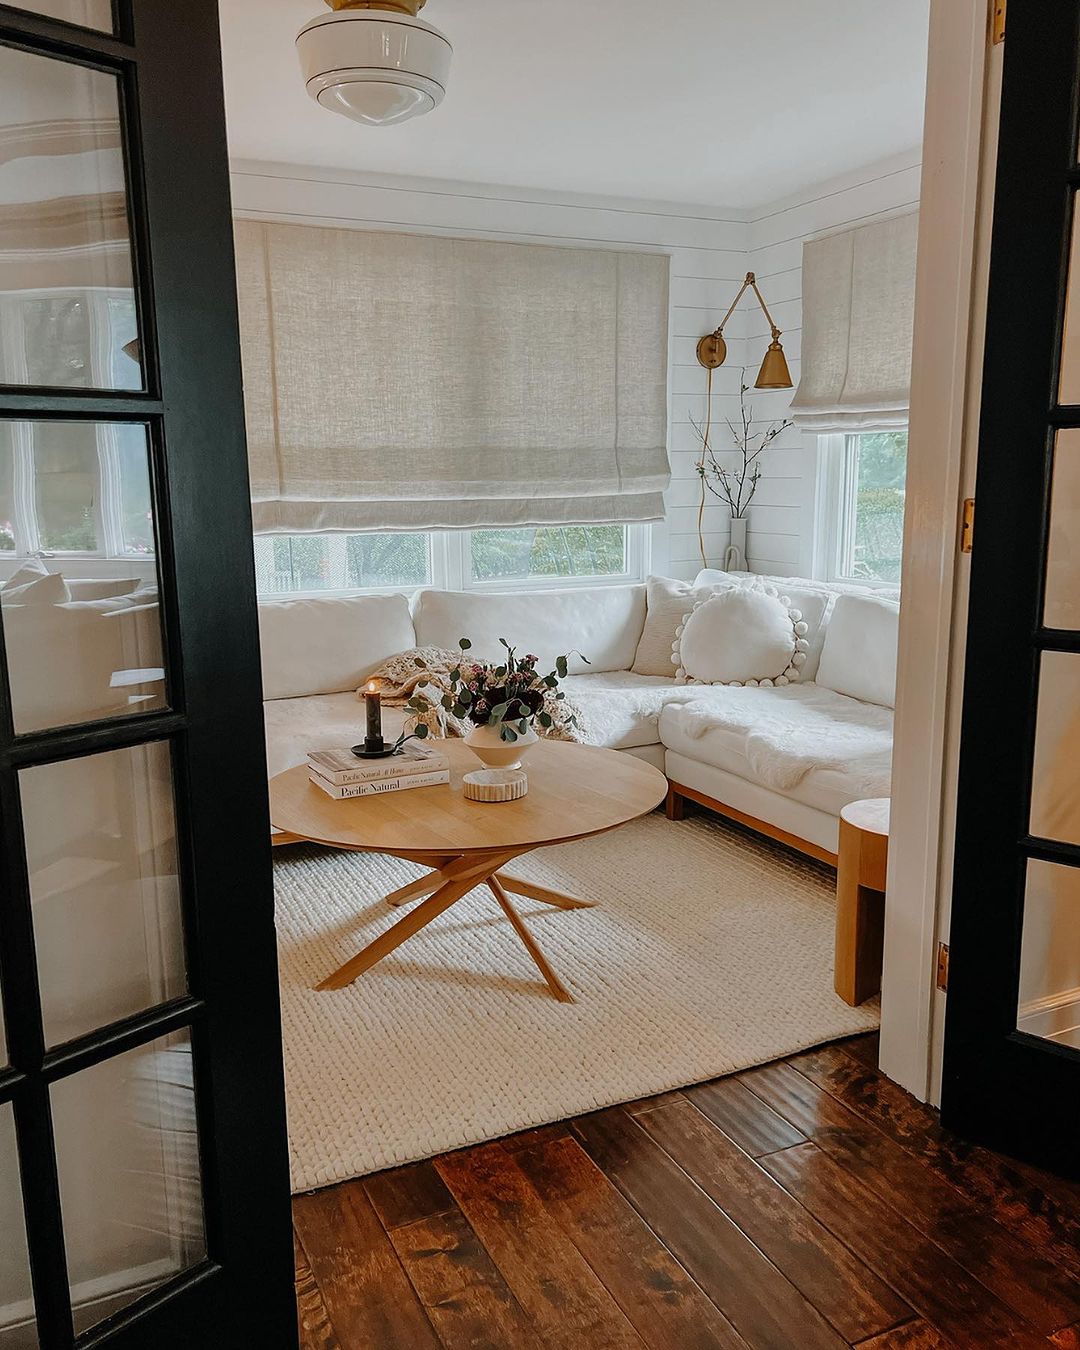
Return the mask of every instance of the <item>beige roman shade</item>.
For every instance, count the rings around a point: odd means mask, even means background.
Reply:
[[[915,285],[918,216],[909,214],[817,239],[804,244],[802,271],[802,374],[791,408],[792,418],[802,429],[822,433],[907,425],[908,416]]]
[[[238,221],[236,226],[242,347],[255,532],[404,530],[660,519],[669,472],[666,450],[669,258],[660,255]]]

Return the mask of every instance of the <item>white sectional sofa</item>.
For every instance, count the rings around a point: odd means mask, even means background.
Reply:
[[[641,757],[665,771],[670,781],[669,813],[678,816],[685,798],[696,800],[823,858],[835,856],[839,813],[846,803],[865,797],[888,796],[898,613],[897,594],[784,578],[705,572],[685,591],[686,609],[711,586],[775,584],[805,614],[810,647],[801,682],[784,689],[736,689],[678,684],[673,675],[634,672],[648,613],[645,584],[517,593],[459,593],[421,590],[410,601],[402,595],[284,599],[260,603],[260,618],[269,774],[303,763],[309,749],[353,743],[361,737],[362,709],[354,691],[389,655],[421,645],[456,649],[459,637],[470,637],[477,655],[497,654],[500,636],[538,654],[543,665],[570,651],[570,674],[564,688],[582,710],[584,739]],[[667,582],[666,612],[672,635],[683,603],[677,583]],[[649,623],[656,670],[658,601]],[[400,726],[401,710],[386,709],[388,730]]]

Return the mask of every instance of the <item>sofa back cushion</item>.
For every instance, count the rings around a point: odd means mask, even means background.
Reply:
[[[413,606],[418,645],[457,649],[459,638],[468,637],[473,643],[472,655],[484,659],[501,655],[500,637],[517,647],[520,654],[536,653],[541,671],[552,670],[557,656],[579,650],[590,663],[571,655],[569,670],[571,674],[628,670],[633,664],[645,617],[645,586],[635,585],[517,593],[456,592],[425,590],[418,593]]]
[[[817,675],[817,683],[834,691],[865,702],[894,707],[898,640],[899,605],[896,601],[873,595],[842,594],[838,596],[829,620]]]
[[[359,687],[387,658],[417,645],[407,597],[398,594],[273,600],[259,603],[264,699],[276,699],[342,692]]]
[[[752,587],[775,586],[781,597],[789,597],[792,608],[799,610],[807,627],[806,639],[807,643],[806,660],[801,669],[800,678],[804,681],[812,681],[816,679],[830,614],[837,595],[836,589],[821,583],[815,583],[806,579],[746,573],[729,573],[713,569],[705,569],[698,574],[694,584],[696,588],[717,584],[721,581]]]

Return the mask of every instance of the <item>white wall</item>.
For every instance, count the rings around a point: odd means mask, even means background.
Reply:
[[[290,166],[239,162],[233,165],[232,188],[235,214],[251,218],[579,246],[654,250],[671,255],[671,446],[674,480],[668,496],[668,521],[653,530],[652,570],[692,577],[701,565],[696,536],[697,479],[693,472],[696,442],[690,418],[703,412],[704,372],[695,359],[696,339],[719,323],[746,270],[748,229],[744,213],[701,207],[608,198],[562,197],[547,193],[450,182],[369,176]],[[721,557],[727,542],[726,512],[714,505],[705,514],[706,541],[710,563]],[[738,375],[730,366],[717,378],[714,416],[727,415],[738,388]],[[732,327],[732,361],[741,355],[737,323]]]
[[[782,341],[795,385],[799,381],[802,331],[801,268],[803,243],[811,238],[913,209],[919,201],[920,157],[919,152],[873,165],[757,211],[749,225],[749,270],[753,270],[777,326],[783,331]],[[823,560],[814,558],[818,439],[789,427],[764,456],[765,474],[750,512],[749,549],[751,569],[762,572],[815,576]],[[756,305],[752,306],[746,331],[749,362],[760,362],[769,340],[769,326]],[[755,392],[754,417],[767,421],[785,416],[794,391]],[[749,376],[752,385],[756,365]]]

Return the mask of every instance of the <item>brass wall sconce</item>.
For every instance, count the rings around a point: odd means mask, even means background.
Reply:
[[[788,365],[780,342],[781,332],[776,326],[760,292],[754,272],[748,272],[741,287],[717,329],[701,338],[697,346],[697,356],[701,365],[711,372],[723,364],[727,354],[727,345],[722,333],[725,326],[747,289],[752,289],[761,309],[771,328],[772,339],[763,359],[754,387],[760,389],[784,389],[793,387]]]

